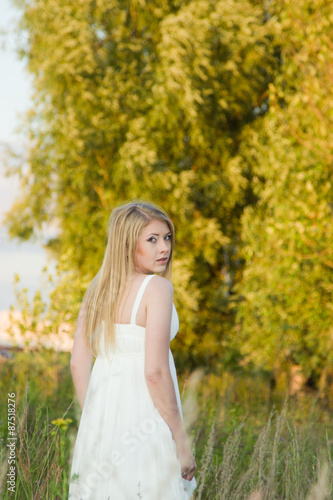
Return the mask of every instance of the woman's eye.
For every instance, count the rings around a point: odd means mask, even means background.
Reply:
[[[166,240],[170,240],[171,239],[171,235],[166,235],[165,238]]]
[[[147,240],[150,242],[155,242],[156,240],[156,238],[154,237],[152,237]]]

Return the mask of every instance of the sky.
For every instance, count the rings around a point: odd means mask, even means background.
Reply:
[[[48,263],[46,254],[42,246],[32,242],[20,243],[16,240],[9,241],[6,229],[3,223],[4,214],[11,206],[14,201],[19,195],[19,184],[17,179],[4,177],[5,169],[3,157],[5,146],[8,144],[16,150],[24,152],[26,148],[26,140],[18,130],[23,119],[24,112],[32,106],[31,98],[32,88],[30,76],[26,70],[24,61],[20,61],[15,53],[15,47],[18,41],[25,42],[23,36],[18,40],[18,35],[14,33],[13,26],[20,13],[12,4],[11,0],[0,0],[0,7],[0,311],[9,309],[12,304],[15,308],[15,297],[13,289],[14,274],[20,274],[20,288],[27,287],[29,291],[29,297],[33,296],[34,292],[41,287],[41,270],[48,264],[52,267],[52,263]]]

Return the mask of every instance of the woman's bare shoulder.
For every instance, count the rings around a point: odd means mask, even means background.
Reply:
[[[151,279],[147,287],[147,294],[150,295],[155,295],[155,294],[167,296],[169,295],[172,296],[173,294],[173,285],[169,279],[168,281],[168,279],[158,275],[154,275],[153,279]]]

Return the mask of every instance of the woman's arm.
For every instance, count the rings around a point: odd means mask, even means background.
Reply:
[[[147,287],[147,313],[145,347],[145,375],[148,388],[154,404],[158,411],[169,427],[176,445],[178,457],[181,463],[182,469],[182,473],[189,473],[184,477],[190,481],[195,473],[196,465],[189,444],[183,422],[178,407],[174,385],[170,371],[169,359],[170,332],[173,298],[173,287],[170,281],[159,276],[152,279]]]
[[[92,366],[93,356],[86,344],[84,336],[84,328],[85,316],[84,309],[81,305],[75,333],[70,365],[74,385],[76,394],[82,411],[86,395]]]

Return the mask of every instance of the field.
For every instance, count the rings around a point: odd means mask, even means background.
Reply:
[[[195,372],[189,376],[180,376],[185,417],[189,427],[198,466],[196,477],[198,485],[193,500],[269,500],[273,499],[298,500],[321,500],[333,498],[333,436],[332,409],[312,391],[304,392],[292,397],[287,397],[285,392],[272,387],[267,373],[245,374]],[[77,402],[73,400],[73,390],[69,369],[69,355],[49,351],[29,353],[16,352],[13,358],[0,365],[1,389],[0,440],[1,465],[0,472],[1,498],[22,500],[41,499],[67,499],[71,457],[80,413]],[[7,417],[8,399],[15,400],[17,439],[15,449],[16,471],[15,494],[7,489],[8,462],[10,453]]]

